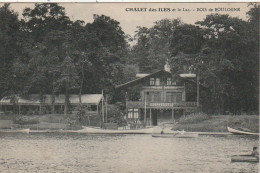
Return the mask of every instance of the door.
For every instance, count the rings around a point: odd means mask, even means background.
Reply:
[[[152,113],[152,124],[153,126],[157,126],[157,119],[158,111],[157,110],[153,110]]]

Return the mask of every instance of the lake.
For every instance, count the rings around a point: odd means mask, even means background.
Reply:
[[[0,133],[0,172],[76,172],[129,173],[145,173],[149,172],[154,173],[168,172],[181,173],[208,173],[206,172],[215,173],[237,173],[235,172],[257,173],[259,169],[259,163],[231,163],[231,155],[251,153],[253,146],[258,145],[258,138],[247,137],[230,135],[226,136],[200,136],[197,138],[154,138],[150,135],[94,135],[61,133],[32,133],[28,134],[10,133]]]

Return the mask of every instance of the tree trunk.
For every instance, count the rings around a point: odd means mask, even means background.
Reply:
[[[66,116],[68,114],[69,102],[69,96],[70,98],[69,93],[69,87],[70,85],[69,80],[69,76],[67,82],[66,80],[66,85],[65,98],[64,113]]]
[[[53,115],[55,112],[55,95],[54,90],[52,90],[51,101],[51,111]]]
[[[55,114],[55,94],[54,81],[54,74],[52,74],[52,91],[51,102],[51,106],[52,114]]]
[[[81,101],[82,92],[84,77],[84,65],[82,62],[82,66],[81,71],[82,75],[80,87],[79,97],[80,107],[80,114],[82,111],[82,99]]]
[[[43,114],[43,113],[42,109],[44,100],[43,95],[42,91],[41,93],[40,91],[40,103],[39,114]]]

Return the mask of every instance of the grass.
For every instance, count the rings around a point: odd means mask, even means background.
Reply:
[[[227,130],[227,126],[234,127],[242,127],[247,128],[253,131],[259,132],[259,116],[257,115],[231,115],[233,116],[228,115],[208,116],[208,118],[205,117],[201,115],[195,115],[194,119],[190,117],[189,118],[185,118],[176,125],[175,125],[173,129],[176,130],[182,130],[198,132],[228,132]]]
[[[210,119],[211,117],[206,114],[199,112],[201,113],[194,113],[186,116],[182,116],[179,120],[179,123],[182,124],[192,124],[200,122],[206,120]]]

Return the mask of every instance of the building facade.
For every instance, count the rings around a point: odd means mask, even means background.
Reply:
[[[39,94],[32,94],[26,97],[24,97],[16,96],[12,99],[8,97],[5,97],[0,100],[0,111],[9,114],[33,115],[46,114],[64,114],[65,100],[65,95],[55,95],[55,97],[52,101],[52,95],[44,95],[42,100]],[[70,95],[70,106],[71,110],[74,110],[77,106],[81,105],[87,108],[86,113],[90,115],[96,116],[103,115],[104,110],[104,106],[103,105],[104,99],[103,94],[83,94],[81,97],[81,103],[80,102],[79,95]],[[52,110],[52,106],[54,106],[54,110]]]
[[[193,95],[186,90],[186,82],[180,76],[177,80],[169,71],[161,70],[151,74],[139,74],[137,79],[118,86],[116,88],[125,91],[126,95],[125,99],[126,114],[126,118],[128,122],[140,122],[146,125],[154,126],[159,125],[164,122],[172,122],[178,119],[182,116],[197,109],[196,97],[191,98],[187,99],[187,95]],[[134,90],[139,93],[139,97],[132,97],[129,93]]]

